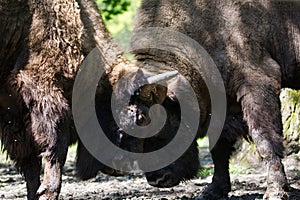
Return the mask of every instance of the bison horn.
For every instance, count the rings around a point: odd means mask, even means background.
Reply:
[[[178,71],[174,70],[176,71],[166,72],[161,74],[155,75],[152,76],[147,78],[147,82],[150,84],[157,83],[164,81],[166,81],[178,75]]]

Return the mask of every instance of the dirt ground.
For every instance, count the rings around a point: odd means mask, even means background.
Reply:
[[[74,165],[75,151],[73,147],[68,155],[68,158],[64,170],[62,190],[61,192],[60,199],[83,199],[81,200],[90,199],[160,199],[164,200],[171,199],[192,199],[200,195],[204,189],[211,180],[211,176],[196,179],[183,183],[176,187],[167,189],[155,188],[148,185],[144,176],[140,173],[132,174],[122,177],[110,177],[99,173],[97,177],[87,181],[80,181],[75,178],[74,173]],[[233,174],[231,177],[233,191],[230,194],[230,200],[239,200],[243,199],[250,200],[261,199],[266,188],[265,177],[266,173],[263,165],[258,165],[261,166],[251,171],[251,174]],[[10,162],[5,160],[5,155],[0,155],[0,199],[11,199],[18,200],[26,198],[26,191],[24,179],[18,173]],[[300,154],[290,156],[284,161],[287,174],[291,186],[290,199],[293,200],[300,200]]]

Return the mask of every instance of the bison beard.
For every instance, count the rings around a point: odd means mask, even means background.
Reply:
[[[175,0],[171,1],[164,1],[148,0],[143,2],[141,7],[136,16],[136,30],[151,27],[157,27],[166,28],[183,33],[195,40],[207,50],[214,60],[222,76],[226,90],[228,103],[225,124],[220,138],[216,145],[211,152],[215,168],[212,182],[199,198],[204,199],[219,199],[227,196],[231,188],[229,170],[229,159],[233,151],[236,140],[242,136],[254,142],[260,155],[266,164],[268,172],[267,181],[267,190],[263,199],[288,199],[287,191],[288,185],[282,161],[284,153],[279,95],[281,87],[290,87],[299,90],[300,82],[300,73],[299,69],[300,57],[300,3],[296,1],[245,1],[241,0],[229,1],[212,0],[208,2],[204,0],[190,1]],[[187,61],[169,52],[151,49],[134,50],[138,61],[136,65],[147,71],[156,72],[163,70],[177,70],[189,80],[198,98],[201,112],[201,119],[199,123],[202,130],[198,136],[204,136],[210,111],[208,91],[201,77]],[[145,174],[150,184],[159,187],[169,187],[178,184],[180,180],[188,179],[195,175],[198,160],[195,141],[186,153],[174,163],[160,170]],[[141,152],[145,152],[160,147],[165,139],[169,141],[171,136],[168,131],[160,133],[157,137],[139,141],[142,147]],[[174,103],[168,95],[163,103],[166,108]],[[170,123],[172,129],[178,122]],[[136,107],[143,107],[137,102]],[[124,141],[127,145],[132,143]],[[189,169],[192,173],[186,173]],[[149,102],[144,104],[149,106]]]

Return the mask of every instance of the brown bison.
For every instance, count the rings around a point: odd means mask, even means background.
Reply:
[[[3,148],[14,162],[19,171],[25,176],[28,194],[28,199],[57,199],[61,188],[61,173],[65,162],[68,146],[77,140],[77,135],[73,124],[72,115],[70,110],[72,89],[76,73],[82,61],[89,52],[97,46],[106,58],[106,70],[110,71],[110,66],[119,58],[122,52],[118,46],[112,40],[105,27],[94,1],[57,0],[50,1],[42,0],[0,0],[0,128],[0,135]],[[87,157],[85,149],[79,145],[78,152],[78,173],[81,178],[91,176],[87,166],[92,157]],[[97,162],[97,169],[110,174],[114,174],[117,172]],[[45,161],[44,178],[40,182],[40,176],[42,164],[42,157]]]
[[[235,142],[242,136],[254,142],[260,155],[266,164],[268,187],[263,199],[288,199],[287,191],[288,185],[282,161],[284,153],[279,95],[281,88],[288,87],[296,89],[300,89],[300,1],[266,1],[240,0],[227,1],[215,0],[210,1],[202,0],[189,1],[185,0],[162,1],[148,0],[143,2],[136,16],[135,31],[152,27],[158,27],[183,33],[196,41],[206,49],[216,64],[223,78],[227,99],[227,113],[224,128],[218,141],[211,152],[215,168],[212,182],[199,199],[219,199],[227,196],[231,188],[229,170],[229,159],[234,149]],[[154,100],[158,98],[169,114],[165,127],[156,136],[133,143],[134,136],[123,137],[123,142],[129,149],[133,149],[134,144],[141,144],[139,149],[134,151],[147,153],[161,148],[172,140],[180,122],[180,105],[171,88],[169,93],[158,84],[143,86],[136,90],[137,85],[129,78],[126,86],[131,88],[121,88],[122,91],[133,91],[128,110],[135,106],[136,117],[131,117],[132,113],[119,121],[126,121],[127,125],[134,124],[147,125],[140,120],[150,122],[149,116],[146,114],[152,105],[160,103]],[[146,71],[156,72],[166,70],[176,70],[190,81],[197,95],[201,112],[198,136],[203,137],[209,121],[211,110],[210,99],[207,88],[200,75],[189,62],[174,54],[157,49],[138,49],[133,52],[137,59],[136,65]],[[146,173],[147,180],[152,185],[158,187],[172,187],[181,181],[195,176],[199,165],[197,149],[195,140],[186,152],[177,160],[168,166],[158,170]],[[161,38],[161,34],[153,34],[152,38],[146,37],[132,43],[138,43],[147,40],[153,43]],[[180,84],[176,84],[175,88],[180,89]]]

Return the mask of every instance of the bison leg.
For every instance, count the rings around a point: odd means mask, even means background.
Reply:
[[[46,156],[45,157],[45,161],[44,176],[43,181],[37,193],[40,197],[38,199],[57,200],[60,192],[62,180],[62,170],[66,159],[68,147],[67,138],[62,134],[58,136],[58,140],[54,149],[55,150],[49,149],[48,148],[48,152],[52,152]]]
[[[279,94],[280,90],[274,86],[272,86],[272,82],[275,79],[265,80],[256,79],[256,83],[263,83],[263,85],[243,87],[244,91],[241,101],[244,118],[246,121],[249,128],[249,133],[255,144],[260,155],[266,163],[268,171],[267,184],[267,190],[264,196],[264,199],[287,199],[288,195],[285,191],[287,188],[287,180],[281,160],[284,154],[284,148],[282,142],[283,141]]]
[[[76,167],[76,174],[80,180],[87,180],[96,177],[99,171],[100,171],[105,174],[112,176],[120,176],[124,175],[123,172],[113,169],[103,164],[91,155],[92,154],[88,151],[80,140],[78,140],[77,154]]]
[[[37,193],[40,197],[39,199],[43,199],[52,200],[58,199],[59,191],[60,193],[61,184],[62,166],[59,161],[55,160],[56,161],[51,160],[53,161],[47,159],[45,165],[44,173],[44,177],[43,182],[39,189]]]
[[[31,156],[31,157],[24,159],[23,160],[20,165],[21,165],[21,170],[24,174],[26,182],[27,190],[27,196],[28,200],[35,200],[39,197],[36,194],[39,187],[41,183],[40,182],[41,161],[41,160],[42,159],[37,156]]]
[[[231,189],[230,179],[229,172],[229,159],[232,152],[233,147],[234,143],[229,141],[225,138],[220,138],[216,145],[211,152],[213,161],[214,163],[214,173],[213,177],[212,182],[197,199],[198,200],[216,200],[222,198],[226,198]]]
[[[205,190],[197,199],[200,200],[206,200],[215,199],[226,198],[231,189],[230,177],[229,170],[229,160],[231,155],[234,150],[234,145],[239,137],[247,135],[247,126],[245,122],[240,114],[234,115],[228,114],[226,119],[222,133],[217,143],[211,152],[214,165],[214,173],[212,182]]]

